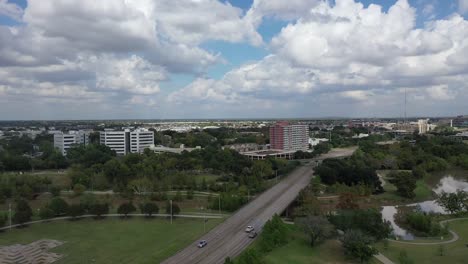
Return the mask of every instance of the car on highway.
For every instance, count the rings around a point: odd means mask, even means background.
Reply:
[[[257,235],[258,234],[254,231],[253,231],[249,233],[248,237],[251,238],[255,238]]]
[[[249,233],[253,231],[254,231],[254,227],[252,226],[247,226],[245,230],[245,232]]]
[[[207,241],[206,240],[202,240],[198,242],[198,247],[201,248],[205,247],[207,245]]]

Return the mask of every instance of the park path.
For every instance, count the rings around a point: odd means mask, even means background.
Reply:
[[[384,264],[395,264],[395,263],[382,254],[381,253],[377,253],[379,254],[374,255],[375,258]]]
[[[21,224],[17,224],[0,228],[0,231],[7,230],[13,228],[34,224],[50,222],[56,221],[67,220],[87,218],[93,218],[97,215],[81,215],[83,216],[78,216],[74,218],[70,216],[61,217],[57,217],[48,219],[32,221]],[[207,214],[180,214],[172,216],[175,218],[188,218],[209,219],[220,219],[229,215],[223,215],[207,213]],[[104,214],[100,217],[124,217],[124,214]],[[128,217],[148,217],[148,214],[128,214]],[[157,217],[170,217],[170,214],[152,214],[152,217],[156,218]]]
[[[388,240],[394,243],[406,244],[413,245],[436,245],[447,244],[455,242],[459,239],[459,235],[455,232],[454,231],[449,229],[448,231],[452,234],[452,239],[446,241],[432,242],[409,242],[396,240],[390,239]],[[455,218],[446,220],[440,222],[440,225],[443,225],[450,222],[461,220],[468,220],[468,218]]]

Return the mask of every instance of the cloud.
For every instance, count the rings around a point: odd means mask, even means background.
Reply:
[[[13,3],[9,3],[8,0],[0,0],[0,15],[4,15],[18,21],[20,21],[23,14],[23,12],[22,8],[17,5]]]
[[[460,13],[463,14],[467,14],[468,12],[468,0],[458,0],[458,8]]]
[[[156,1],[156,19],[161,30],[162,35],[176,42],[191,45],[196,45],[208,40],[219,40],[231,42],[248,42],[254,45],[258,45],[262,43],[262,38],[256,31],[252,24],[248,21],[243,19],[241,9],[234,7],[227,2],[223,3],[216,0],[203,0],[199,1],[185,0],[176,1],[170,0]]]
[[[351,0],[337,0],[335,6],[324,1],[303,12],[304,16],[289,24],[269,43],[271,54],[259,61],[247,63],[229,71],[219,80],[208,79],[198,80],[179,91],[172,93],[169,98],[176,98],[180,102],[195,104],[220,103],[238,105],[253,99],[274,101],[278,107],[290,102],[295,102],[297,106],[306,104],[311,101],[318,103],[332,101],[338,106],[345,103],[350,104],[363,101],[376,103],[382,100],[391,100],[398,101],[401,96],[400,89],[406,87],[412,90],[415,97],[424,97],[430,100],[445,100],[466,98],[466,84],[462,82],[468,77],[468,64],[462,59],[468,57],[468,22],[456,14],[445,19],[428,22],[423,28],[417,28],[415,23],[416,11],[406,0],[399,0],[385,13],[379,5],[371,4],[367,7]],[[382,104],[396,109],[394,105]]]
[[[268,17],[282,20],[291,21],[307,16],[308,13],[311,8],[316,6],[322,1],[318,0],[291,0],[287,1],[279,0],[254,0],[252,5],[245,16],[245,20],[250,22],[257,27],[262,23],[263,19]]]

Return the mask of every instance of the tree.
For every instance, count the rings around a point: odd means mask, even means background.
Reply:
[[[41,208],[39,213],[39,217],[44,220],[47,219],[53,218],[55,215],[54,211],[47,206],[46,206],[42,208]]]
[[[5,226],[7,221],[7,215],[5,214],[0,214],[0,228]]]
[[[140,209],[142,214],[146,214],[149,218],[150,216],[151,218],[152,214],[156,214],[159,212],[159,208],[156,203],[148,202],[146,202],[140,205]]]
[[[359,230],[351,230],[346,231],[344,235],[339,239],[342,243],[346,255],[350,256],[357,259],[362,263],[366,263],[378,252],[375,248],[371,246],[372,239],[363,233]]]
[[[68,211],[67,214],[73,218],[71,219],[75,219],[79,216],[82,216],[85,212],[85,211],[82,205],[80,204],[73,204],[68,207]]]
[[[23,224],[31,220],[32,214],[32,210],[26,200],[22,199],[21,199],[17,201],[16,206],[15,213],[13,217],[13,221],[18,224]]]
[[[146,177],[142,178],[141,178],[130,181],[129,186],[133,191],[134,193],[139,194],[143,194],[149,192],[153,190],[153,184],[151,180]]]
[[[415,194],[414,190],[416,189],[416,179],[411,172],[407,172],[403,171],[403,172],[390,173],[389,176],[391,178],[389,181],[394,184],[397,188],[397,192],[403,197],[411,199],[415,197]]]
[[[102,215],[107,214],[109,211],[109,205],[106,203],[93,203],[91,207],[89,211],[90,211],[90,213],[96,216],[95,218],[99,219],[100,217],[101,219]]]
[[[173,200],[179,202],[183,200],[183,197],[180,191],[177,191],[175,196],[174,196]]]
[[[68,209],[68,205],[66,201],[59,197],[54,197],[49,204],[48,207],[54,212],[55,216],[59,216],[64,215],[66,214]]]
[[[398,260],[400,264],[413,264],[414,262],[408,255],[406,251],[405,250],[401,250],[403,251],[400,251],[399,255]]]
[[[86,187],[84,185],[80,184],[75,184],[73,187],[73,191],[76,196],[81,196],[79,195],[83,194],[86,189]]]
[[[259,248],[264,252],[268,252],[286,243],[286,233],[287,231],[285,225],[279,216],[275,214],[272,219],[266,222],[263,228],[262,233],[259,240]]]
[[[382,219],[382,216],[380,211],[373,209],[362,209],[360,210],[342,210],[337,212],[337,214],[331,215],[329,217],[329,221],[338,228],[346,232],[348,230],[359,230],[372,237],[376,239],[376,240],[380,240],[388,237],[392,231],[391,226],[389,222]]]
[[[356,194],[349,192],[345,193],[340,194],[339,199],[339,201],[336,207],[339,209],[345,210],[358,209],[359,207],[358,203],[357,205],[358,197]]]
[[[191,200],[194,198],[194,191],[191,189],[187,191],[186,194],[186,199]]]
[[[59,188],[61,187],[56,186],[52,186],[50,189],[50,193],[51,193],[53,197],[57,197],[60,196],[61,189]]]
[[[172,216],[178,215],[180,213],[180,209],[178,205],[179,204],[177,204],[173,202],[172,203]],[[171,206],[170,201],[167,201],[166,204],[165,208],[166,212],[166,214],[170,215],[171,213]]]
[[[436,201],[439,205],[443,207],[445,210],[451,214],[457,214],[463,211],[464,211],[468,210],[467,205],[468,207],[468,194],[465,192],[461,190],[457,190],[457,192],[453,193],[442,192],[438,197]]]
[[[315,246],[318,242],[322,241],[327,238],[332,234],[333,228],[330,224],[327,219],[321,216],[317,216],[309,215],[309,216],[297,219],[296,222],[298,226],[300,226],[304,233],[308,235],[311,247]]]
[[[122,204],[118,207],[117,212],[119,214],[124,215],[124,217],[127,217],[128,215],[129,214],[136,211],[136,209],[132,202],[127,202]]]
[[[248,249],[242,253],[239,257],[237,261],[237,264],[263,264],[264,262],[261,258],[261,257],[258,251],[254,249]]]

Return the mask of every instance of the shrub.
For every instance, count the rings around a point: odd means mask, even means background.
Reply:
[[[54,197],[56,198],[53,198],[48,206],[53,212],[54,212],[55,216],[59,216],[64,215],[66,214],[68,209],[68,205],[66,201],[59,197]]]
[[[81,216],[86,212],[81,204],[73,204],[68,207],[67,214],[73,218],[71,219],[76,219],[76,217]]]
[[[140,209],[142,214],[146,214],[149,218],[150,216],[151,218],[152,214],[156,214],[159,212],[159,208],[156,203],[148,202],[146,202],[140,205]]]
[[[17,224],[22,224],[31,220],[32,212],[32,210],[26,200],[22,199],[19,199],[16,204],[16,208],[15,213],[13,217],[13,221]]]
[[[96,216],[95,218],[98,219],[102,217],[102,215],[107,214],[108,214],[109,210],[109,205],[106,203],[94,203],[90,208],[90,214],[92,214]]]
[[[124,215],[124,217],[128,217],[128,213],[129,214],[136,211],[136,209],[132,202],[128,202],[120,205],[117,210],[117,213],[120,214]]]
[[[39,217],[44,220],[47,219],[53,218],[55,215],[54,211],[47,206],[44,207],[40,210]]]
[[[50,191],[53,197],[57,197],[60,196],[61,189],[59,188],[61,187],[56,186],[52,186],[50,189]]]
[[[79,196],[85,192],[86,188],[84,185],[80,184],[75,184],[73,187],[73,191],[76,196]]]

